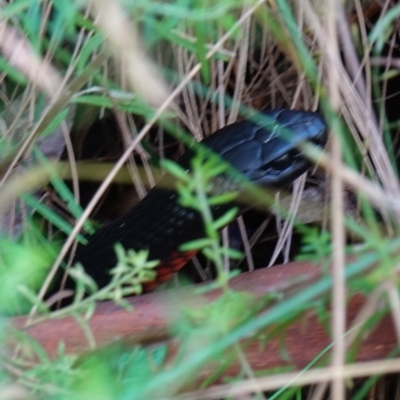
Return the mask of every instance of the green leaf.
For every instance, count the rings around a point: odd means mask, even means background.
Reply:
[[[103,95],[94,95],[90,94],[92,95],[84,95],[74,96],[71,100],[71,102],[75,103],[84,104],[111,109],[113,106],[111,102],[108,98]]]
[[[94,31],[96,32],[98,28],[95,23],[94,23],[89,19],[83,16],[82,14],[78,13],[75,16],[75,23],[77,27],[84,28],[88,31]]]
[[[0,20],[6,20],[21,13],[26,9],[30,8],[32,4],[32,0],[21,0],[17,1],[13,1],[10,5],[9,3],[5,8],[4,4],[0,10]]]
[[[66,108],[58,114],[54,118],[44,130],[42,131],[41,136],[46,136],[53,132],[59,125],[67,116],[69,112],[69,108]]]
[[[69,210],[75,219],[79,219],[83,214],[83,210],[81,206],[77,203],[73,194],[70,190],[66,184],[58,175],[56,171],[55,172],[50,179],[50,181],[57,193],[60,197],[66,204]],[[47,164],[47,160],[40,150],[36,147],[34,150],[35,158],[36,156],[43,166]],[[96,231],[90,221],[86,220],[83,226],[86,232],[92,234]],[[86,239],[83,239],[84,243],[86,243]]]
[[[210,68],[209,63],[206,56],[207,52],[206,45],[207,24],[202,22],[194,24],[194,32],[197,39],[195,45],[199,63],[201,63],[201,73],[204,84],[209,84],[210,80]]]
[[[235,218],[237,214],[239,209],[236,207],[229,209],[223,216],[213,222],[213,227],[215,230],[219,230],[226,226],[227,225]]]
[[[192,194],[191,190],[181,182],[177,182],[177,190],[179,194],[179,204],[185,207],[198,208],[197,200],[194,194]]]
[[[225,163],[221,163],[221,161],[218,157],[214,157],[214,156],[206,161],[208,162],[206,164],[205,162],[207,172],[207,176],[211,178],[219,175],[228,170],[227,166]]]
[[[208,238],[204,238],[202,239],[198,239],[188,242],[184,244],[179,247],[179,250],[184,252],[188,251],[199,250],[207,246],[208,246],[212,245],[213,241],[213,240]]]
[[[183,182],[188,183],[191,181],[190,177],[186,170],[181,167],[181,166],[174,162],[166,159],[160,161],[161,167],[163,168],[169,173],[177,178]]]
[[[16,83],[24,85],[27,83],[27,78],[15,68],[9,64],[7,60],[4,57],[0,56],[0,70],[1,72],[5,72],[7,74],[7,78],[14,80]]]
[[[221,247],[221,254],[230,258],[231,259],[236,259],[236,260],[241,258],[243,254],[241,251],[231,248],[227,248],[223,247],[222,249]]]
[[[123,298],[119,299],[114,299],[114,302],[120,307],[124,309],[129,312],[131,312],[135,309],[134,308],[128,301]],[[136,291],[131,290],[127,289],[129,290],[122,290],[122,293],[123,297],[131,296],[136,294],[140,294],[135,290]]]
[[[208,203],[212,206],[229,203],[236,199],[238,195],[238,193],[236,192],[230,192],[219,195],[210,197],[209,196]]]
[[[137,275],[140,282],[150,282],[154,280],[156,278],[157,274],[155,271],[151,270],[140,270]]]
[[[90,302],[88,305],[84,315],[84,320],[88,321],[93,315],[96,309],[96,302]]]
[[[127,261],[132,265],[139,269],[143,267],[146,263],[149,254],[149,250],[142,250],[136,251],[132,249],[128,249],[126,253],[127,253]]]
[[[208,259],[215,263],[216,262],[218,261],[218,257],[212,249],[208,247],[204,248],[201,251]]]
[[[52,210],[40,202],[33,196],[29,194],[25,194],[21,196],[25,203],[34,209],[47,220],[61,231],[68,235],[72,233],[73,227],[69,223],[64,220],[57,214]],[[77,238],[80,243],[85,244],[87,241],[83,235],[79,234]]]
[[[400,5],[397,5],[386,12],[381,19],[377,21],[370,33],[368,37],[370,43],[377,42],[376,47],[377,51],[381,51],[387,37],[387,31],[389,27],[400,15]]]
[[[89,63],[90,62],[90,58],[93,54],[99,47],[104,41],[104,39],[100,34],[96,33],[90,38],[86,41],[81,50],[79,54],[79,57],[77,63],[77,71],[79,72],[83,70],[84,70]]]
[[[96,283],[92,277],[86,273],[83,267],[80,263],[78,263],[74,265],[76,266],[71,267],[68,272],[71,277],[75,279],[77,283],[79,283],[84,286],[82,287],[89,288],[92,293],[96,292],[98,288]]]
[[[46,314],[48,314],[50,311],[46,304],[38,298],[37,293],[28,287],[24,285],[20,285],[17,289],[19,294],[23,295],[31,304],[33,306],[37,307],[40,312]]]

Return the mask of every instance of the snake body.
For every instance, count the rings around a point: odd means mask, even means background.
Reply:
[[[125,249],[149,249],[149,259],[160,260],[155,281],[145,284],[144,290],[151,290],[169,278],[184,265],[193,256],[194,252],[183,253],[178,250],[181,244],[205,236],[203,220],[196,210],[182,207],[178,201],[178,195],[175,191],[156,185],[143,200],[125,215],[113,223],[102,228],[88,238],[88,245],[79,245],[73,263],[80,262],[101,289],[110,281],[109,270],[115,266],[117,262],[114,245],[120,242]],[[262,115],[270,121],[258,123],[247,121],[238,122],[224,127],[203,140],[202,144],[231,164],[237,171],[256,184],[270,188],[279,188],[293,181],[307,170],[311,164],[298,148],[299,144],[308,141],[322,147],[327,139],[326,126],[322,117],[315,112],[284,110],[265,111]],[[233,204],[229,204],[211,208],[214,218],[221,216]],[[193,152],[189,151],[177,162],[186,168],[190,168],[190,158]]]

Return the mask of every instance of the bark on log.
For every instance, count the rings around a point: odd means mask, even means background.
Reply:
[[[193,288],[167,292],[152,293],[128,299],[134,308],[134,312],[128,312],[107,301],[97,306],[96,311],[89,323],[98,346],[106,345],[116,340],[121,340],[128,345],[139,342],[154,342],[168,338],[168,328],[175,317],[171,313],[172,305],[179,301],[179,293],[184,296],[186,306],[190,305],[190,294]],[[290,364],[282,358],[277,339],[270,340],[265,347],[256,341],[246,348],[247,359],[254,370],[292,365],[292,367],[303,368],[327,346],[331,343],[330,337],[315,315],[307,312],[302,320],[291,325],[287,330],[285,336],[286,349],[291,360]],[[294,280],[300,277],[309,283],[320,278],[320,267],[303,262],[298,262],[242,274],[232,280],[232,288],[239,291],[246,291],[258,296],[292,287]],[[51,357],[56,355],[59,342],[65,342],[66,353],[79,353],[88,350],[88,343],[78,323],[72,317],[42,322],[25,330],[42,345]],[[357,361],[369,361],[386,357],[397,343],[396,336],[390,315],[387,315],[363,342],[357,357]],[[352,322],[365,301],[362,295],[356,295],[350,300],[347,311],[348,325]],[[14,327],[23,328],[25,321],[25,317],[18,317],[13,320]],[[204,295],[209,300],[215,299],[220,292],[215,290]]]

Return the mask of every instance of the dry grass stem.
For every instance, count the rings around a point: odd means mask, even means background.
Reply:
[[[332,382],[332,396],[333,400],[343,400],[345,397],[345,388],[344,381],[341,376],[343,367],[345,363],[345,345],[344,336],[346,321],[346,295],[344,269],[345,261],[345,253],[344,249],[345,243],[344,220],[343,181],[339,175],[333,174],[331,181],[331,189],[332,193],[331,206],[331,218],[333,250],[332,261],[333,282],[332,299],[332,317],[331,321],[334,347],[333,345],[332,366],[333,373]],[[330,101],[333,109],[336,111],[340,108],[340,99],[339,86],[340,76],[334,61],[339,58],[339,53],[336,28],[338,9],[341,5],[335,0],[328,1],[328,7],[326,16],[327,20],[327,42],[325,62],[326,62],[327,76]],[[331,155],[332,168],[335,169],[342,163],[342,150],[337,126],[333,126],[333,131],[331,135]]]
[[[131,88],[135,91],[149,104],[155,107],[161,106],[166,100],[168,96],[168,91],[167,87],[154,64],[145,52],[139,42],[138,34],[129,21],[117,1],[113,0],[95,0],[91,2],[94,15],[98,23],[105,33],[107,38],[110,43],[110,48],[118,60],[122,68],[123,73],[128,77]]]
[[[342,180],[351,187],[367,197],[377,209],[384,212],[387,211],[393,211],[400,212],[400,204],[397,199],[390,194],[385,192],[379,185],[373,182],[361,174],[351,169],[344,164],[341,164],[333,167],[331,157],[312,146],[308,145],[304,145],[304,148],[310,158],[325,169],[327,171],[333,175],[335,174],[341,177]]]
[[[400,299],[398,289],[393,282],[389,281],[388,281],[383,284],[386,289],[389,300],[389,303],[391,308],[391,312],[393,320],[397,335],[398,344],[400,345]]]
[[[361,152],[366,151],[370,154],[374,164],[374,171],[370,171],[377,174],[385,190],[394,198],[400,198],[400,190],[399,183],[390,163],[387,152],[382,141],[382,137],[370,109],[366,106],[365,101],[356,90],[341,61],[340,57],[333,57],[330,61],[329,69],[333,68],[337,69],[337,73],[340,78],[337,83],[341,95],[340,108],[343,112],[349,112],[358,132],[363,136],[365,149],[361,149]],[[321,49],[329,49],[329,41],[320,21],[309,1],[305,1],[305,15],[317,38]],[[400,222],[400,213],[397,209],[395,212]]]
[[[0,22],[0,48],[3,54],[10,64],[15,67],[33,83],[51,98],[56,96],[62,86],[62,81],[56,69],[48,62],[40,58],[33,49],[28,40],[21,35],[15,28],[9,26],[4,22]]]
[[[400,359],[391,359],[371,362],[359,363],[344,366],[338,370],[332,367],[307,371],[300,371],[284,374],[279,374],[267,377],[253,379],[236,383],[223,385],[217,385],[211,388],[184,394],[178,397],[179,400],[208,400],[224,398],[231,396],[239,396],[260,391],[272,391],[286,385],[293,387],[296,386],[302,386],[325,382],[331,382],[333,375],[342,380],[395,373],[400,371]]]

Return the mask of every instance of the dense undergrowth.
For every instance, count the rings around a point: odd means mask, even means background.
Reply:
[[[376,375],[400,371],[396,345],[370,370],[356,362],[361,343],[388,313],[392,315],[399,335],[398,310],[399,199],[398,152],[399,7],[395,2],[363,1],[234,1],[72,1],[16,0],[1,3],[0,105],[1,237],[0,245],[1,373],[1,392],[4,398],[107,399],[228,398],[319,399],[331,390],[333,398],[365,399],[368,393],[393,398],[398,386],[383,387]],[[160,165],[181,180],[178,188],[184,205],[197,209],[204,217],[208,238],[185,246],[187,251],[200,248],[213,265],[197,270],[202,280],[214,282],[184,293],[169,304],[182,306],[167,327],[166,338],[174,338],[174,343],[147,338],[151,345],[127,346],[124,341],[98,348],[90,323],[98,301],[111,301],[135,314],[125,296],[141,293],[141,283],[153,277],[156,263],[144,253],[117,248],[119,261],[110,284],[100,290],[79,265],[68,268],[68,250],[103,223],[113,220],[145,195],[160,175]],[[326,153],[304,149],[320,167],[294,185],[289,207],[276,195],[275,214],[257,213],[258,224],[244,240],[245,255],[220,240],[218,229],[235,216],[233,209],[216,222],[210,216],[209,205],[231,200],[233,194],[206,197],[210,182],[225,166],[195,159],[191,176],[164,159],[177,159],[191,136],[198,140],[252,112],[283,107],[321,111],[332,134]],[[260,296],[230,289],[229,280],[240,272],[257,267],[255,247],[268,248],[261,255],[262,266],[301,259],[311,261],[322,273],[312,281],[294,282]],[[28,313],[27,327],[66,316],[74,317],[85,335],[88,352],[71,356],[60,341],[57,355],[50,355],[22,329],[16,329],[11,316]],[[331,336],[331,344],[299,372],[287,349],[285,332],[312,313]],[[44,300],[58,268],[67,268],[78,283],[71,305],[58,310],[53,309],[63,292],[48,301]],[[247,348],[259,345],[260,357],[269,357],[262,351],[275,339],[282,368],[256,369],[247,358]],[[346,302],[358,291],[369,300],[351,326],[345,325]],[[311,187],[323,191],[318,200],[301,195]],[[221,289],[220,297],[209,303],[204,296],[215,287]],[[310,208],[317,211],[311,219],[305,216]],[[335,380],[331,364],[339,371]]]

